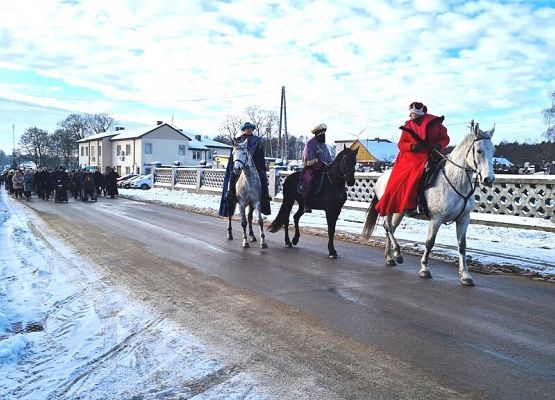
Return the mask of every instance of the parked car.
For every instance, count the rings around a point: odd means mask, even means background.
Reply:
[[[122,182],[121,187],[124,188],[128,189],[132,187],[131,185],[134,180],[142,178],[145,175],[138,175],[134,177],[133,177]]]
[[[131,181],[130,187],[133,188],[139,188],[143,190],[151,189],[152,185],[152,176],[153,175],[149,174],[148,175],[144,175],[136,178]]]
[[[123,187],[124,182],[130,180],[139,176],[139,174],[128,174],[124,176],[117,179],[117,184],[116,182],[117,187]]]

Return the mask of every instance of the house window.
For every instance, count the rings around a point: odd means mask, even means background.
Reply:
[[[126,154],[127,156],[131,155],[131,146],[132,145],[128,144],[126,146]]]
[[[152,154],[152,144],[150,143],[145,143],[145,151],[144,149],[145,154]]]
[[[82,156],[86,155],[84,154],[85,150],[85,147],[81,147],[81,156]]]
[[[91,152],[90,150],[91,154],[89,155],[94,156],[95,154],[95,148],[93,145],[91,148]]]
[[[178,152],[179,155],[185,155],[186,153],[186,146],[184,145],[179,145]]]
[[[126,175],[129,174],[130,174],[131,169],[128,165],[127,167],[126,165],[125,170]]]
[[[101,150],[102,148],[100,144],[98,147],[98,156],[100,157],[102,155]]]
[[[212,158],[212,152],[209,151],[207,154],[208,154],[208,159],[211,160]]]
[[[117,145],[116,150],[116,156],[120,156],[121,154],[121,145]]]
[[[87,147],[85,147],[85,156],[88,156],[89,154],[89,148]]]
[[[199,151],[193,151],[193,160],[200,160],[201,158],[201,152]]]

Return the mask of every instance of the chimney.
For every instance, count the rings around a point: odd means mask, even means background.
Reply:
[[[375,141],[379,143],[380,142],[380,138],[378,136],[377,138],[376,136]]]
[[[156,124],[158,127],[158,125],[162,125],[164,122],[160,120],[158,120]]]
[[[198,141],[201,141],[201,135],[199,134],[200,135],[195,135],[195,139]]]
[[[116,126],[115,128],[115,132],[116,131],[124,130],[126,128],[122,126]]]

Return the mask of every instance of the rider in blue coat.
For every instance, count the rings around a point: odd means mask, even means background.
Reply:
[[[261,197],[261,208],[263,214],[268,215],[271,213],[270,206],[271,199],[268,193],[268,181],[266,171],[265,158],[263,144],[260,137],[253,135],[256,126],[250,122],[246,122],[241,127],[242,134],[236,139],[238,142],[247,141],[247,148],[251,155],[255,166],[258,172],[261,182],[261,186],[262,192]],[[236,200],[236,189],[235,185],[237,180],[237,176],[233,171],[233,166],[234,162],[231,154],[227,165],[224,180],[219,212],[219,216],[229,216],[234,213]]]

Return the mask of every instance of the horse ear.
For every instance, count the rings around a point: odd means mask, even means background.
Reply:
[[[355,157],[357,155],[359,148],[358,146],[354,151]]]
[[[346,150],[347,148],[345,143],[344,145],[344,149],[342,150]]]
[[[490,139],[493,135],[495,130],[495,123],[494,122],[492,129],[488,132]]]
[[[477,123],[474,125],[474,129],[473,132],[475,137],[478,138],[480,137],[480,134],[479,123]]]

